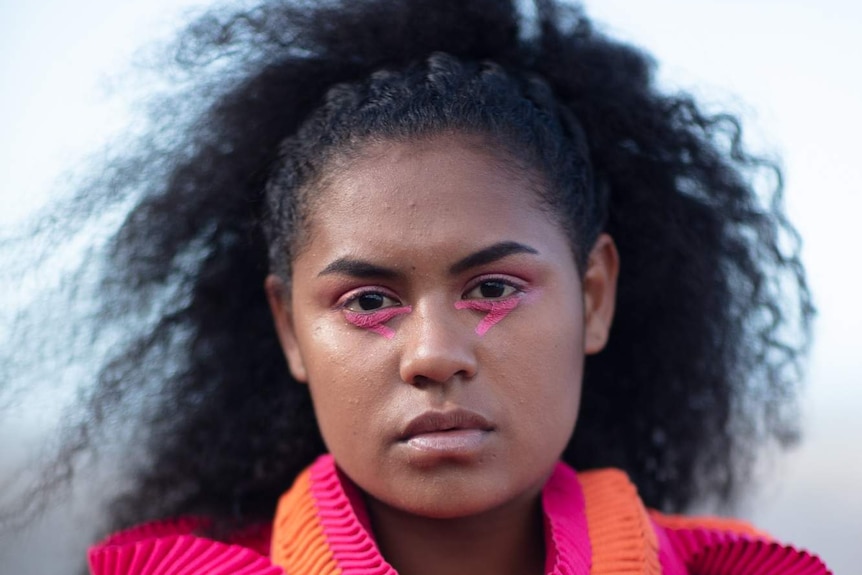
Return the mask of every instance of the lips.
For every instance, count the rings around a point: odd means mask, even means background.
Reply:
[[[406,441],[415,436],[445,432],[463,430],[491,431],[495,428],[487,419],[475,412],[464,409],[458,409],[447,411],[428,411],[410,421],[400,437],[401,441]]]

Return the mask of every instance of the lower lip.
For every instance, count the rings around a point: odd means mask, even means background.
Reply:
[[[448,455],[468,455],[474,453],[480,449],[487,438],[489,432],[481,429],[460,429],[454,430],[425,433],[413,436],[405,441],[406,445],[415,450],[431,454]]]

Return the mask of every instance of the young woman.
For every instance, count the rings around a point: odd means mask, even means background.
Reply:
[[[741,522],[667,515],[706,498],[730,499],[746,477],[758,445],[791,437],[795,425],[781,416],[793,396],[792,368],[804,343],[788,341],[788,326],[811,313],[798,256],[781,248],[790,228],[777,202],[764,202],[751,186],[757,171],[774,169],[740,148],[738,123],[729,116],[705,116],[690,98],[658,93],[645,55],[596,33],[581,12],[544,0],[522,15],[517,3],[485,0],[370,1],[317,4],[271,2],[240,13],[200,19],[181,42],[184,66],[209,66],[218,81],[201,80],[204,111],[186,126],[186,139],[148,148],[124,167],[168,163],[164,178],[135,178],[147,186],[111,243],[105,286],[124,295],[110,306],[156,306],[155,319],[105,366],[92,402],[96,413],[156,392],[138,411],[146,437],[143,462],[130,470],[133,485],[114,507],[115,534],[93,547],[88,559],[93,574],[289,573],[516,574],[564,573],[828,573],[818,558],[778,543]],[[798,299],[788,304],[779,297],[778,287],[797,286]],[[89,448],[86,442],[69,442],[66,458]]]

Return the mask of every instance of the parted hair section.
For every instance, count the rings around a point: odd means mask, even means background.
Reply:
[[[114,528],[158,517],[203,513],[223,526],[269,519],[278,497],[323,448],[306,387],[291,381],[273,326],[262,284],[270,270],[290,281],[290,259],[301,249],[308,223],[328,198],[319,181],[368,142],[403,141],[448,132],[469,134],[536,178],[535,194],[568,234],[580,265],[601,231],[615,238],[621,261],[616,319],[606,349],[586,362],[580,417],[564,459],[580,470],[613,465],[628,471],[648,506],[678,511],[704,498],[731,499],[751,474],[755,456],[765,445],[791,443],[797,433],[793,409],[812,310],[794,231],[782,211],[779,167],[746,151],[739,122],[733,115],[705,113],[687,94],[664,94],[656,84],[651,57],[598,31],[579,7],[538,0],[526,11],[522,2],[494,0],[347,0],[319,2],[270,1],[237,12],[223,6],[192,22],[175,45],[174,66],[193,84],[184,98],[153,103],[161,127],[176,116],[179,129],[118,156],[114,166],[156,166],[109,245],[103,266],[106,303],[95,321],[122,322],[124,317],[106,297],[121,290],[125,301],[149,298],[169,286],[183,297],[161,299],[161,312],[107,360],[88,399],[91,413],[126,409],[144,432],[145,459],[129,464],[130,488],[114,503]],[[70,430],[60,460],[69,465],[97,446],[87,439],[102,418],[85,415]],[[123,179],[111,179],[99,194],[90,186],[78,195],[79,218],[88,218],[107,197],[128,195]],[[153,406],[145,411],[133,408],[143,394]]]

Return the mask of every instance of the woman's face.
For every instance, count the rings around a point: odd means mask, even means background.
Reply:
[[[489,510],[521,497],[535,497],[572,434],[578,411],[584,355],[602,348],[613,310],[616,252],[606,235],[594,247],[582,286],[567,236],[537,204],[534,181],[519,177],[472,139],[443,136],[421,142],[373,144],[359,158],[329,178],[310,220],[309,241],[292,264],[293,274],[289,295],[274,276],[266,283],[280,336],[294,377],[309,385],[323,439],[342,470],[372,498],[406,512],[437,518],[464,516]]]

